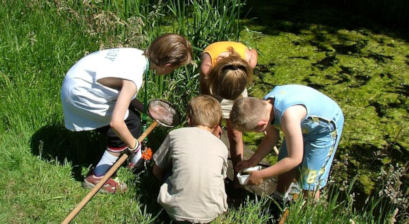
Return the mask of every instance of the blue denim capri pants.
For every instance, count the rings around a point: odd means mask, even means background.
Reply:
[[[304,149],[303,162],[297,167],[300,171],[299,184],[303,190],[310,190],[314,191],[322,188],[326,185],[334,156],[340,140],[343,128],[344,118],[341,110],[339,111],[332,120],[328,120],[318,117],[308,117],[302,121],[302,126]],[[284,140],[279,152],[278,161],[288,156],[287,149],[285,140]]]

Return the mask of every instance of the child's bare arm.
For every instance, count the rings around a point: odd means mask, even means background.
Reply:
[[[208,84],[208,77],[207,77],[211,69],[212,63],[210,55],[207,53],[203,53],[202,55],[200,71],[200,90],[201,94],[210,94]]]
[[[268,168],[258,171],[253,172],[254,177],[249,179],[254,179],[256,183],[258,179],[257,177],[264,179],[279,175],[287,172],[291,170],[297,166],[302,162],[303,154],[303,139],[301,127],[300,123],[302,119],[306,116],[306,109],[302,106],[293,106],[286,110],[282,118],[282,129],[284,133],[286,141],[288,155],[284,158],[272,166]],[[251,181],[248,182],[251,183]]]
[[[164,177],[165,171],[171,169],[172,163],[170,156],[170,148],[169,150],[170,144],[170,137],[168,134],[165,139],[162,143],[160,147],[158,148],[153,156],[154,165],[152,170],[153,174],[158,180],[162,181]]]
[[[273,126],[271,126],[267,129],[266,134],[258,148],[255,154],[251,157],[250,161],[252,162],[252,166],[256,165],[269,153],[270,153],[273,148],[273,146],[277,143],[279,136],[279,131]]]
[[[131,148],[135,147],[136,143],[136,140],[131,133],[124,122],[124,118],[127,111],[132,98],[135,94],[137,90],[135,84],[128,80],[122,80],[122,85],[117,101],[115,105],[110,123],[110,125],[118,136]]]
[[[279,136],[279,131],[275,128],[272,126],[270,126],[267,131],[265,136],[262,141],[257,150],[249,160],[246,160],[241,162],[237,165],[236,170],[237,171],[253,166],[257,165],[272,149],[275,144],[277,143]]]
[[[285,136],[288,155],[287,158],[291,159],[293,163],[294,167],[298,165],[302,162],[303,154],[303,138],[302,134],[301,123],[307,113],[306,108],[300,105],[296,105],[298,106],[293,106],[287,109],[284,114],[282,118],[282,129]]]
[[[256,67],[258,58],[258,54],[256,50],[254,49],[248,49],[246,53],[247,60],[250,66],[250,67],[254,69]]]
[[[201,74],[206,76],[207,75],[209,74],[212,64],[212,61],[210,55],[208,53],[204,53],[202,54],[201,63]]]

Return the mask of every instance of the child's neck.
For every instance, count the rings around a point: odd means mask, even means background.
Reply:
[[[221,137],[222,131],[220,126],[217,126],[213,128],[210,128],[206,126],[197,125],[199,126],[195,126],[195,127],[205,130],[209,132],[215,136],[219,138]]]
[[[196,127],[210,132],[214,131],[213,130],[213,129],[206,126],[198,125],[194,127]]]

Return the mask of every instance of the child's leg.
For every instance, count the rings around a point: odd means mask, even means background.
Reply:
[[[303,190],[304,199],[305,198],[312,198],[316,200],[318,200],[320,197],[320,190],[313,191],[307,190]]]
[[[278,176],[277,183],[277,191],[282,194],[284,195],[288,190],[290,185],[296,180],[299,175],[298,168],[296,168],[292,170]]]
[[[126,144],[118,137],[110,127],[105,127],[97,130],[101,132],[106,132],[108,139],[107,149],[99,162],[92,173],[84,179],[83,186],[86,188],[92,188],[99,183],[102,178],[112,166],[116,161],[121,152],[127,148]],[[111,178],[110,177],[100,190],[103,192],[108,193],[123,192],[127,190],[126,184]],[[135,138],[140,135],[140,118],[139,114],[129,111],[129,115],[125,122],[127,126]]]
[[[95,168],[94,173],[97,176],[103,176],[116,161],[121,152],[128,148],[126,145],[116,134],[111,127],[107,127],[106,134],[108,138],[107,146],[107,150],[105,152],[103,156]],[[136,138],[141,134],[141,128],[140,115],[130,110],[129,111],[129,115],[125,122],[132,135]]]
[[[116,161],[118,159],[119,153],[115,153],[108,150],[106,150],[103,155],[102,157],[96,166],[94,170],[94,175],[98,177],[104,176],[105,174]]]

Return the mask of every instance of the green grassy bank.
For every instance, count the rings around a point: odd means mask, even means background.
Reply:
[[[153,78],[149,76],[147,94],[150,98],[163,97],[177,103],[181,110],[192,95],[197,94],[197,77],[200,52],[208,43],[223,39],[240,40],[259,50],[260,55],[259,64],[255,72],[256,78],[249,92],[255,96],[262,96],[275,85],[286,83],[302,83],[318,88],[338,101],[343,109],[347,118],[344,135],[334,167],[330,185],[336,193],[325,192],[327,200],[306,206],[300,201],[291,207],[288,223],[323,223],[333,217],[339,223],[382,223],[392,217],[395,208],[400,208],[397,217],[404,221],[405,213],[401,211],[408,202],[398,200],[408,198],[407,158],[408,154],[408,128],[404,125],[408,118],[408,85],[409,44],[401,35],[384,32],[378,27],[356,26],[358,20],[365,25],[365,18],[342,14],[331,8],[318,8],[308,11],[284,1],[259,6],[250,4],[245,7],[238,1],[219,1],[212,4],[208,1],[172,1],[166,4],[155,1],[73,1],[20,1],[0,0],[0,114],[0,223],[59,223],[88,192],[79,185],[90,166],[98,161],[104,149],[104,144],[96,133],[72,133],[64,129],[60,95],[60,88],[66,71],[79,59],[89,53],[103,48],[129,46],[144,49],[159,33],[176,32],[187,36],[195,46],[195,65],[180,69],[169,77]],[[128,184],[130,190],[124,195],[96,195],[74,220],[79,223],[165,223],[169,221],[155,201],[158,185],[148,171],[135,175],[121,167],[117,175]],[[272,217],[266,208],[269,200],[264,198],[259,200],[251,199],[217,219],[214,223],[264,223]],[[157,129],[149,140],[152,145],[158,144],[168,129]],[[255,144],[260,137],[249,134],[246,143]],[[240,27],[236,19],[248,17]],[[383,200],[365,199],[369,194]],[[360,207],[355,202],[362,196]],[[145,92],[138,96],[143,99]]]

